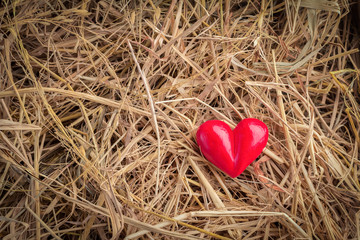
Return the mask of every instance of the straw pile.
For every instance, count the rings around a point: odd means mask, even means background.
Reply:
[[[359,38],[354,32],[355,27],[349,14],[351,5],[347,0],[257,1],[114,1],[106,0],[98,1],[14,1],[4,0],[0,5],[0,239],[294,239],[355,239],[360,237],[359,130],[359,74],[355,59]],[[218,170],[202,157],[195,140],[196,129],[206,120],[215,119],[223,120],[233,128],[242,118],[258,118],[267,124],[270,134],[266,150],[238,178],[232,179]]]

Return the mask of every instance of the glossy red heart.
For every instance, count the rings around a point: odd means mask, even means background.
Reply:
[[[225,122],[217,120],[211,120],[204,123],[200,126],[196,134],[197,142],[201,151],[207,160],[208,160],[221,170],[233,178],[239,176],[246,168],[250,164],[258,157],[267,144],[268,138],[268,128],[262,121],[252,118],[248,118],[241,121],[233,131]]]

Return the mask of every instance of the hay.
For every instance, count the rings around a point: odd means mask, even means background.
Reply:
[[[354,30],[356,26],[348,13],[351,5],[348,1],[215,1],[139,1],[4,1],[0,4],[0,238],[5,239],[205,239],[360,239],[359,130],[360,126],[359,99],[359,70],[356,66],[359,39]],[[242,118],[258,118],[266,123],[270,132],[268,145],[258,161],[249,166],[241,176],[231,179],[211,165],[201,156],[195,140],[196,129],[206,120],[219,119],[234,127]]]

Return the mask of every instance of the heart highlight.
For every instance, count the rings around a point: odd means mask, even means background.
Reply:
[[[262,121],[252,118],[248,118],[241,121],[233,131],[226,123],[219,120],[211,120],[204,123],[199,127],[196,135],[196,139],[201,151],[206,159],[231,177],[234,178],[240,175],[246,168],[249,165],[258,157],[267,144],[268,138],[268,128]]]

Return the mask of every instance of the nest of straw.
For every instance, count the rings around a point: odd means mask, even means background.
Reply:
[[[355,239],[360,237],[359,130],[359,70],[356,66],[359,38],[349,14],[352,4],[346,0],[296,1],[112,1],[108,0],[96,1],[5,1],[0,4],[0,239],[290,239]],[[234,127],[240,120],[249,117],[258,118],[267,124],[270,134],[267,147],[257,160],[235,179],[228,177],[203,158],[195,141],[196,130],[205,120],[220,119]]]

